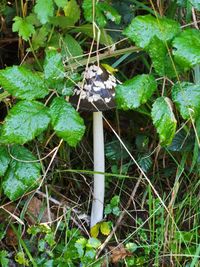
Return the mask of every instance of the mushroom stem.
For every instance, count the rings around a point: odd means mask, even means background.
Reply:
[[[103,174],[105,171],[105,165],[104,146],[104,142],[103,125],[102,112],[93,112],[93,144],[94,164],[94,182],[93,199],[91,215],[91,227],[98,223],[99,222],[103,219],[104,199],[105,183],[105,175]],[[95,173],[96,172],[101,172],[101,174]]]

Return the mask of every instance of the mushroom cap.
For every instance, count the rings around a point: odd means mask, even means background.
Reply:
[[[93,112],[98,111],[103,111],[115,108],[115,101],[114,99],[115,95],[115,91],[114,89],[119,81],[101,65],[97,66],[98,65],[91,65],[82,73],[83,81],[78,83],[74,90],[73,94],[69,100],[72,105],[76,107],[78,106],[78,110],[89,111]]]

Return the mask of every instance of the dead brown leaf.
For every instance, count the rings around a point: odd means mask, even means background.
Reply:
[[[119,262],[119,261],[124,259],[128,256],[132,256],[132,253],[125,249],[126,248],[122,245],[115,247],[113,246],[109,246],[110,252],[111,250],[111,254],[110,258],[112,263],[116,263]]]

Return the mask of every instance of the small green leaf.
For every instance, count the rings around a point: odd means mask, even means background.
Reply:
[[[71,35],[67,34],[66,34],[63,39],[62,48],[62,52],[65,56],[67,62],[70,63],[71,63],[71,60],[69,60],[74,58],[72,57],[75,57],[83,55],[83,51],[80,45]],[[77,58],[76,60],[78,60]],[[80,57],[79,58],[80,60]]]
[[[64,8],[66,5],[68,1],[69,0],[54,0],[56,4],[59,8]]]
[[[138,247],[138,245],[136,243],[130,242],[128,243],[127,243],[125,247],[126,247],[126,249],[132,253],[136,251]]]
[[[91,239],[90,237],[86,246],[89,248],[95,248],[96,249],[101,246],[101,244],[100,240],[96,239],[98,238],[93,238],[93,236]]]
[[[0,263],[2,267],[8,267],[9,261],[8,256],[9,256],[7,251],[3,250],[1,250],[0,253]]]
[[[171,101],[169,98],[165,97],[161,97],[157,98],[153,105],[152,112],[152,116],[153,122],[156,128],[160,138],[161,145],[170,145],[175,134],[177,122],[173,113]]]
[[[35,101],[20,101],[10,110],[5,120],[2,131],[1,139],[4,143],[9,144],[15,143],[19,144],[23,144],[33,139],[41,133],[47,128],[50,121],[50,116],[49,118],[48,110],[42,103]]]
[[[138,108],[140,105],[146,103],[149,98],[151,97],[157,86],[156,82],[153,76],[144,74],[142,75],[138,75],[131,79],[124,82],[123,84],[117,85],[116,90],[116,102],[119,109],[121,109],[125,110]]]
[[[172,91],[172,98],[175,103],[180,111],[181,115],[184,119],[188,119],[192,117],[197,118],[200,114],[200,84],[195,84],[187,82],[181,82],[183,83],[178,83],[173,86]]]
[[[124,30],[124,34],[128,37],[134,42],[136,43],[136,45],[142,48],[147,48],[152,38],[155,36],[161,40],[165,42],[169,41],[174,38],[174,36],[178,34],[180,31],[180,25],[175,21],[170,19],[164,18],[157,18],[150,15],[146,15],[144,16],[138,16],[132,20],[131,24]]]
[[[67,4],[65,5],[64,10],[65,16],[69,18],[73,21],[73,25],[74,24],[80,19],[80,8],[76,1],[77,0],[69,0]]]
[[[23,99],[31,100],[39,98],[44,98],[49,92],[47,87],[44,81],[40,75],[40,74],[35,72],[35,73],[28,69],[24,67],[20,66],[15,66],[11,67],[7,67],[7,68],[0,71],[0,83],[2,87],[12,95],[18,98]]]
[[[38,17],[38,18],[42,24],[44,24],[48,22],[49,22],[50,18],[53,16],[54,12],[54,7],[53,0],[47,0],[49,1],[43,0],[37,0],[36,3],[34,10]]]
[[[46,43],[47,37],[49,33],[49,27],[48,29],[47,25],[43,25],[43,26],[36,30],[37,31],[33,34],[32,39],[32,49],[35,50],[39,49],[39,48],[47,46],[46,45]]]
[[[100,230],[103,235],[108,236],[110,234],[111,230],[110,223],[108,222],[100,222]]]
[[[173,41],[173,52],[175,59],[176,62],[181,66],[186,69],[190,68],[198,64],[200,64],[200,34],[199,30],[193,29],[187,29],[178,35]]]
[[[9,199],[14,200],[20,197],[25,193],[26,193],[34,188],[38,185],[38,180],[40,177],[40,173],[41,167],[40,163],[34,161],[38,160],[32,154],[29,150],[21,146],[13,146],[10,152],[13,158],[11,160],[10,164],[3,181],[2,185],[4,192]]]
[[[26,41],[30,38],[33,33],[34,35],[35,30],[34,25],[29,22],[28,18],[22,18],[17,16],[13,19],[14,21],[12,28],[13,32],[18,32],[19,36]]]
[[[77,144],[82,138],[85,131],[85,128],[83,120],[80,116],[78,112],[72,107],[70,103],[66,102],[63,98],[56,97],[53,101],[50,107],[50,112],[52,120],[52,124],[54,129],[56,133],[59,137],[64,139],[70,146],[76,146]]]
[[[18,252],[15,257],[15,261],[21,265],[21,264],[25,266],[29,266],[29,261],[25,258],[25,254],[22,252]]]
[[[75,246],[76,247],[80,258],[82,258],[84,255],[85,250],[84,252],[84,250],[86,246],[87,242],[88,241],[84,238],[80,238],[76,241]]]
[[[97,7],[98,7],[107,19],[108,20],[109,20],[116,23],[117,24],[119,24],[121,20],[121,15],[117,12],[118,11],[109,4],[104,2],[99,2]]]
[[[3,176],[5,173],[8,167],[10,161],[10,157],[8,153],[7,148],[3,146],[0,146],[0,176]]]
[[[156,72],[161,76],[167,76],[171,78],[174,77],[176,77],[178,70],[176,66],[176,72],[174,69],[174,64],[172,61],[171,57],[170,57],[165,43],[162,41],[156,36],[154,36],[150,41],[149,45],[147,49],[147,50],[152,60],[153,65]]]
[[[62,57],[61,53],[60,53],[55,50],[48,50],[46,53],[46,55],[44,65],[44,71],[45,79],[50,81],[51,83],[51,80],[55,80],[62,79],[64,76],[64,66],[62,62]]]

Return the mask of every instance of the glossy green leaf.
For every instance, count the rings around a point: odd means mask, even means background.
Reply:
[[[180,111],[181,115],[184,119],[188,119],[192,117],[197,118],[200,114],[200,84],[195,84],[187,82],[181,82],[183,83],[178,83],[173,86],[172,91],[172,98],[175,103]]]
[[[35,29],[32,23],[31,24],[27,16],[27,18],[22,18],[17,16],[13,19],[14,21],[12,28],[13,32],[18,32],[18,35],[21,37],[26,41],[34,34],[35,30]]]
[[[138,75],[131,79],[124,82],[123,84],[117,85],[116,90],[116,102],[119,109],[121,109],[125,110],[138,108],[140,105],[146,103],[148,99],[152,96],[153,92],[156,90],[157,86],[156,82],[153,76],[144,74],[142,75]]]
[[[161,145],[170,145],[174,137],[176,129],[177,122],[173,113],[171,100],[169,98],[165,97],[160,97],[158,98],[157,98],[153,105],[152,112],[152,116],[153,122],[156,128],[159,135]]]
[[[57,6],[61,8],[64,8],[66,5],[68,1],[69,0],[54,0]]]
[[[198,30],[194,29],[187,29],[180,34],[174,39],[173,44],[173,52],[175,59],[176,62],[181,66],[186,69],[190,68],[198,64],[200,64],[200,33]]]
[[[50,112],[52,120],[52,124],[54,129],[56,133],[59,137],[64,139],[70,146],[76,146],[77,144],[82,138],[85,131],[85,128],[83,120],[80,116],[78,112],[72,107],[70,103],[66,102],[63,98],[56,97],[53,101],[50,107]]]
[[[121,17],[120,15],[115,8],[113,8],[110,4],[103,2],[96,2],[98,1],[93,2],[93,0],[84,0],[82,5],[84,12],[84,16],[87,22],[93,22],[93,3],[96,3],[95,4],[95,20],[99,26],[103,28],[107,23],[107,20],[109,20],[118,24],[120,23]]]
[[[49,22],[50,18],[53,16],[54,12],[54,5],[53,0],[47,0],[49,1],[43,0],[36,0],[36,4],[34,10],[38,17],[38,18],[42,24],[44,24],[48,22]]]
[[[0,176],[3,176],[5,173],[8,167],[10,161],[10,157],[8,153],[7,147],[1,146],[0,147]]]
[[[48,110],[43,104],[36,101],[20,101],[10,110],[5,120],[2,130],[1,140],[5,143],[10,144],[15,143],[19,144],[23,144],[33,139],[41,133],[47,128],[50,121],[50,116],[49,118]]]
[[[65,5],[64,10],[65,16],[71,19],[74,25],[80,18],[80,8],[76,1],[77,0],[69,0],[67,4]]]
[[[46,80],[50,80],[51,83],[51,80],[58,80],[64,78],[64,66],[62,61],[62,57],[61,53],[57,52],[57,50],[48,50],[46,53],[46,55],[44,65],[44,75],[46,79]]]
[[[11,67],[7,67],[7,68],[0,71],[0,85],[7,91],[12,95],[18,98],[22,99],[33,100],[31,99],[43,98],[49,93],[48,89],[44,81],[41,76],[37,73],[35,71],[35,73],[28,69],[24,67],[20,66],[15,66]]]
[[[11,152],[12,157],[8,170],[5,175],[4,180],[2,184],[4,192],[9,199],[14,200],[36,187],[38,183],[40,176],[41,165],[37,162],[34,162],[37,160],[29,150],[24,147],[15,145],[17,146],[15,146],[11,147],[10,154]]]
[[[175,65],[174,64],[172,61],[172,58],[170,57],[165,43],[156,36],[154,36],[150,41],[149,45],[147,49],[148,52],[151,58],[155,71],[161,76],[167,76],[171,78],[174,77],[176,77],[178,71],[177,66],[175,71],[174,69]]]
[[[147,48],[152,38],[155,36],[161,40],[165,42],[170,41],[176,35],[180,32],[180,26],[176,21],[169,19],[165,18],[161,18],[157,19],[157,18],[150,15],[146,15],[144,16],[138,16],[132,20],[131,24],[124,30],[124,34],[128,37],[134,42],[135,42],[137,46],[144,48]]]
[[[94,36],[93,28],[92,24],[87,24],[79,26],[74,29],[73,28],[73,32],[82,33],[86,35],[91,38],[94,38],[95,40],[100,42],[100,44],[102,44],[106,46],[111,45],[114,43],[110,35],[108,35],[106,31],[103,29],[99,30],[101,31],[99,33],[95,27],[95,34]],[[100,38],[99,39],[99,40],[96,39]]]

